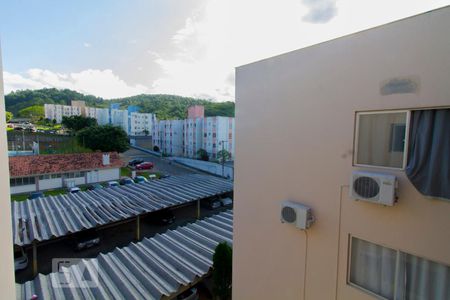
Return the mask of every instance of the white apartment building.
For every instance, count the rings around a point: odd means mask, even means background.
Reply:
[[[128,133],[128,112],[125,110],[115,109],[111,109],[110,113],[111,117],[111,123],[109,124],[120,127],[125,131]]]
[[[144,113],[132,112],[129,117],[130,118],[129,123],[129,134],[133,136],[139,136],[150,135],[152,131],[152,127],[154,116],[154,114],[148,113]]]
[[[153,140],[153,145],[158,147],[162,153],[173,156],[183,156],[183,130],[184,120],[161,120],[154,125],[152,130]]]
[[[52,120],[56,120],[57,124],[62,122],[63,115],[68,117],[78,115],[82,115],[82,112],[81,107],[77,106],[62,105],[56,104],[44,104],[44,108],[45,118],[48,119]]]
[[[96,118],[98,125],[105,125],[109,124],[109,109],[107,108],[99,108],[89,107],[85,107],[85,113],[86,117]]]
[[[196,118],[192,119],[188,119],[184,120],[183,128],[184,144],[184,149],[183,149],[185,157],[196,158],[197,156],[197,151],[202,148],[203,144],[202,142],[203,140],[202,135],[203,137],[203,118]]]
[[[223,149],[227,151],[231,154],[231,157],[234,157],[234,151],[235,147],[234,143],[235,129],[235,122],[234,118],[230,117],[221,117],[207,117],[203,119],[203,148],[208,152],[210,159],[214,160],[219,158],[216,154]]]

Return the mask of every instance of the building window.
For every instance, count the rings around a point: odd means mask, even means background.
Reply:
[[[11,178],[10,181],[10,186],[17,186],[28,185],[35,184],[35,177],[25,177],[21,178]]]
[[[391,112],[361,113],[357,113],[356,125],[355,150],[356,150],[354,163],[357,165],[365,165],[395,168],[404,168],[406,163],[406,138],[408,130],[409,111],[393,111]]]
[[[416,256],[369,242],[352,236],[351,240],[350,271],[348,280],[351,285],[355,285],[368,292],[387,299],[442,299],[447,298],[450,294],[450,267],[439,263]]]

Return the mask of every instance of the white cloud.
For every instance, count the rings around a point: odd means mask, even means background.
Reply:
[[[87,48],[91,47],[91,44],[87,42],[85,42],[84,41],[83,46]]]
[[[117,98],[130,96],[149,92],[148,88],[142,85],[130,85],[114,74],[112,70],[107,69],[103,70],[90,69],[79,72],[70,73],[66,74],[53,72],[49,70],[37,69],[30,69],[24,74],[13,74],[8,72],[4,72],[4,78],[5,92],[8,93],[12,91],[23,89],[37,89],[47,87],[51,87],[65,89],[65,88],[75,90],[85,94],[90,94],[106,98]]]
[[[283,0],[273,1],[251,0],[244,1],[238,0],[221,1],[217,0],[206,1],[186,19],[184,26],[174,33],[171,39],[174,55],[161,54],[153,57],[154,61],[161,67],[163,73],[153,84],[152,92],[179,94],[189,96],[207,95],[213,99],[234,100],[234,84],[232,79],[234,75],[234,68],[240,65],[314,44],[403,18],[448,4],[448,0],[413,1],[407,0],[386,0],[372,1],[350,0]]]

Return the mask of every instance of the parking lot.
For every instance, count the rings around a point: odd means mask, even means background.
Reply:
[[[201,173],[203,172],[190,168],[189,168],[173,162],[165,158],[155,156],[139,150],[131,148],[131,149],[121,154],[122,159],[127,162],[133,159],[141,159],[147,162],[151,162],[156,166],[151,170],[163,173],[163,174],[176,175],[192,174],[197,173]]]
[[[98,232],[101,241],[99,245],[82,251],[75,251],[70,242],[70,236],[69,236],[37,246],[38,268],[38,272],[45,274],[52,272],[52,258],[92,258],[97,256],[101,253],[106,253],[112,251],[117,247],[122,247],[126,246],[132,242],[136,242],[136,220],[126,222],[113,224],[105,228],[99,229]],[[197,220],[197,205],[195,202],[172,210],[175,217],[174,223],[167,225],[155,225],[152,221],[153,213],[149,213],[141,218],[140,223],[141,239],[153,237],[156,234],[164,232]],[[28,268],[16,272],[16,282],[21,283],[33,279],[32,268],[32,248],[25,249],[29,259]],[[212,210],[201,207],[201,218],[207,217],[228,209],[231,207],[222,207]]]

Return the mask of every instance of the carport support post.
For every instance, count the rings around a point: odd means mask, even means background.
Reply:
[[[32,246],[32,257],[33,255],[32,262],[32,270],[33,276],[36,276],[38,274],[38,270],[37,253],[37,245],[36,241],[33,241]]]
[[[200,219],[201,215],[200,204],[200,200],[201,199],[197,200],[197,219]]]
[[[138,215],[136,219],[136,240],[139,241],[140,239],[140,216]]]

